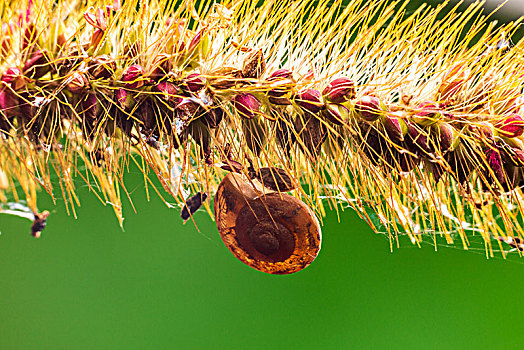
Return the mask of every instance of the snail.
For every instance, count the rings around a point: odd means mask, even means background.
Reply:
[[[318,254],[321,244],[321,231],[319,223],[315,215],[304,202],[288,194],[273,191],[264,187],[256,180],[244,180],[243,176],[233,172],[227,174],[219,185],[215,196],[214,207],[217,226],[222,239],[229,250],[242,262],[253,268],[266,273],[275,274],[290,274],[301,270],[311,264]]]

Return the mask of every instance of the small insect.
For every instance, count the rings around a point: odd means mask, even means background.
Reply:
[[[46,220],[50,213],[48,211],[44,211],[41,213],[34,213],[34,217],[33,224],[31,228],[31,235],[36,238],[40,238],[42,232],[46,226]]]
[[[198,193],[191,197],[186,200],[186,203],[183,208],[181,212],[181,216],[184,221],[188,220],[202,205],[202,204],[207,198],[207,194],[205,193],[198,192]]]
[[[496,239],[507,244],[512,247],[512,248],[521,252],[524,252],[524,242],[521,238],[517,237],[509,237],[511,236],[505,237],[503,237],[499,236],[501,237],[496,237]]]

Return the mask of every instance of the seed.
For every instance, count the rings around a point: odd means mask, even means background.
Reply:
[[[112,77],[116,69],[116,63],[110,56],[106,55],[102,55],[93,59],[87,71],[96,79],[107,79]]]
[[[324,106],[324,102],[323,104],[321,94],[318,90],[312,89],[308,89],[297,94],[295,98],[295,102],[305,111],[310,113],[315,114],[319,113]]]
[[[152,65],[153,67],[149,75],[152,79],[157,80],[162,78],[168,74],[173,68],[173,64],[171,60],[169,55],[165,53],[162,53],[157,55],[153,61]]]
[[[404,137],[407,133],[408,129],[407,125],[403,118],[405,115],[401,112],[390,112],[381,120],[385,128],[386,132],[391,139],[397,141],[403,141]]]
[[[328,101],[335,103],[342,103],[354,98],[355,94],[355,86],[353,81],[347,78],[338,78],[329,83],[323,91],[322,94]]]
[[[441,113],[440,106],[436,103],[432,101],[426,101],[418,105],[418,112],[413,116],[412,120],[416,123],[422,126],[428,126],[433,124],[437,122],[441,117]]]
[[[316,116],[312,114],[307,114],[303,116],[297,115],[294,123],[297,136],[297,140],[303,141],[298,143],[304,153],[309,156],[315,158],[320,154],[322,144],[323,144],[327,136],[327,132],[326,128]]]
[[[505,182],[505,174],[503,166],[503,161],[499,150],[490,148],[485,150],[485,155],[488,167],[492,170],[485,169],[485,175],[488,179],[492,178],[491,172],[494,174],[496,179],[502,184]]]
[[[505,162],[510,164],[516,167],[524,166],[524,143],[518,138],[511,138],[503,137],[498,140],[497,145],[501,150]]]
[[[175,84],[167,81],[163,81],[154,86],[153,90],[157,92],[161,93],[161,98],[162,98],[171,105],[175,106],[182,102],[182,98],[181,96],[182,92],[180,88]]]
[[[440,123],[434,124],[432,128],[436,134],[437,138],[437,143],[441,152],[446,152],[455,149],[460,141],[457,130],[451,125],[447,123],[441,122]]]
[[[73,93],[76,94],[80,94],[86,92],[89,88],[89,81],[85,74],[80,73],[78,72],[74,72],[67,85],[68,90]]]
[[[258,78],[265,72],[266,66],[265,60],[263,55],[262,50],[252,51],[244,61],[242,72],[242,76],[245,78]]]
[[[499,130],[502,135],[511,138],[520,137],[524,132],[524,118],[517,114],[513,114],[507,117],[506,117],[501,121],[495,125]]]
[[[270,74],[272,75],[267,78],[267,81],[271,81],[270,82],[278,80],[292,80],[293,78],[293,74],[290,70],[286,69],[279,69]]]
[[[196,93],[201,90],[206,86],[206,81],[204,77],[197,73],[192,73],[194,74],[191,74],[186,78],[184,82],[190,92]]]
[[[144,72],[143,68],[139,65],[134,64],[136,65],[132,65],[125,69],[121,79],[124,82],[126,87],[133,89],[140,87],[144,85],[144,81],[143,78]]]
[[[245,141],[248,148],[257,157],[265,147],[267,143],[267,135],[268,133],[266,124],[263,121],[261,117],[257,116],[250,119],[242,119],[242,129],[244,136]]]
[[[209,127],[213,128],[217,128],[220,124],[223,119],[224,114],[224,110],[220,106],[216,106],[216,107],[211,108],[202,115],[204,121]]]
[[[233,105],[239,113],[241,117],[246,119],[250,119],[257,115],[261,113],[260,111],[261,105],[260,101],[253,95],[248,93],[243,94],[239,94],[233,97],[232,102]]]
[[[380,101],[376,96],[365,95],[355,104],[355,109],[358,114],[363,119],[370,122],[377,120],[381,116],[383,112],[381,106]]]
[[[322,112],[322,116],[327,120],[332,123],[336,125],[342,125],[347,124],[350,114],[349,110],[345,106],[337,104],[328,103],[325,108]]]
[[[411,151],[415,153],[430,154],[435,152],[433,146],[429,140],[429,136],[427,132],[419,127],[417,124],[407,121],[407,135],[410,136],[406,138],[406,143]]]

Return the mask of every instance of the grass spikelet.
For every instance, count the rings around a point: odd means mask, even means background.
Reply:
[[[24,201],[38,219],[37,196],[45,192],[55,200],[63,200],[70,215],[81,202],[74,192],[79,183],[85,183],[102,202],[112,206],[121,226],[123,221],[121,199],[131,197],[123,184],[129,165],[137,166],[143,173],[147,194],[156,193],[168,204],[174,199],[181,209],[192,194],[212,194],[228,170],[244,174],[248,179],[266,179],[277,189],[286,188],[321,217],[329,210],[355,209],[373,229],[387,234],[394,248],[404,234],[417,246],[425,238],[459,244],[468,249],[471,236],[480,235],[484,239],[487,257],[511,247],[521,252],[524,173],[522,41],[500,49],[517,28],[519,21],[496,28],[481,12],[482,3],[475,2],[462,12],[445,2],[434,8],[427,6],[407,12],[408,1],[351,1],[315,2],[284,0],[257,2],[247,0],[229,1],[222,3],[154,0],[141,2],[57,1],[4,2],[0,7],[2,25],[0,109],[0,198],[5,212],[9,202]],[[152,176],[156,177],[163,188],[155,188]]]

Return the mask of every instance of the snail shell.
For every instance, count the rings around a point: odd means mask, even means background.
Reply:
[[[290,274],[301,270],[309,265],[316,257],[321,247],[321,231],[319,223],[314,214],[305,203],[294,197],[284,193],[272,192],[258,184],[246,182],[241,175],[234,173],[228,173],[220,184],[217,190],[214,203],[215,216],[219,232],[225,244],[236,257],[246,264],[260,271],[272,274]]]

